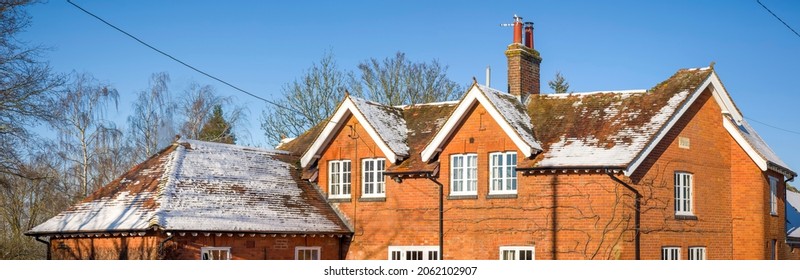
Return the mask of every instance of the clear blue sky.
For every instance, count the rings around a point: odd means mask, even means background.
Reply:
[[[270,100],[279,100],[282,86],[300,75],[330,49],[342,68],[354,69],[359,62],[371,57],[384,58],[400,50],[414,61],[438,60],[449,67],[449,78],[467,85],[475,76],[482,82],[486,65],[493,68],[492,86],[504,90],[506,82],[504,49],[511,42],[512,28],[498,26],[511,20],[515,13],[535,23],[535,44],[542,56],[542,82],[551,79],[558,70],[565,75],[574,91],[646,89],[667,78],[680,68],[703,67],[716,61],[715,69],[737,105],[746,117],[785,129],[800,132],[797,109],[800,98],[797,82],[800,72],[800,38],[761,7],[755,0],[723,1],[362,1],[353,2],[332,1],[111,1],[75,0],[79,5],[164,51],[238,86]],[[117,88],[121,95],[117,124],[123,126],[135,93],[146,88],[151,73],[166,71],[172,76],[172,94],[179,94],[190,81],[214,85],[220,94],[235,96],[237,102],[248,106],[250,124],[240,144],[265,145],[259,123],[263,103],[188,69],[141,45],[68,4],[65,0],[52,0],[31,7],[32,25],[20,38],[52,48],[45,56],[56,70],[88,72]],[[750,121],[760,134],[795,171],[800,171],[799,134],[783,131]],[[796,30],[800,31],[800,1],[761,0],[774,12]]]

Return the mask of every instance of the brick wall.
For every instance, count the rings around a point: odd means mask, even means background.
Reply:
[[[662,246],[677,246],[681,248],[681,259],[687,259],[689,247],[697,246],[706,248],[706,258],[711,259],[732,259],[731,188],[732,181],[730,167],[732,160],[729,152],[731,139],[727,131],[723,128],[720,108],[709,91],[705,90],[656,147],[630,178],[643,195],[642,211],[642,244],[641,253],[642,259],[660,259]],[[692,174],[692,215],[682,216],[675,215],[674,172],[687,172]],[[679,147],[680,138],[689,139],[689,149]]]
[[[146,235],[148,236],[87,237],[63,238],[50,238],[52,259],[59,260],[117,259],[146,260],[158,259],[157,248],[158,244],[161,240],[159,236]]]

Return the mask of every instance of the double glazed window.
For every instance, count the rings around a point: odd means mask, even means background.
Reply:
[[[328,183],[329,185],[329,198],[350,198],[351,190],[351,160],[336,160],[334,161],[329,161],[328,171],[329,177]]]
[[[384,177],[385,163],[385,159],[381,158],[374,159],[366,159],[362,160],[362,197],[385,197],[385,181]]]
[[[684,215],[691,216],[693,215],[692,208],[692,183],[693,185],[692,177],[693,177],[691,173],[681,172],[675,172],[675,185],[674,192],[675,196],[674,207],[676,215]]]
[[[450,164],[451,180],[451,195],[477,195],[477,154],[459,154],[457,155],[452,155]]]
[[[490,159],[490,194],[515,194],[517,191],[517,178],[516,174],[517,156],[517,152],[503,152],[501,153],[492,153],[489,155]]]

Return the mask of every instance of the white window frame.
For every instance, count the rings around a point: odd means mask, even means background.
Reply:
[[[386,162],[385,158],[369,158],[367,159],[362,159],[361,166],[361,173],[362,197],[369,198],[381,198],[385,197],[385,189],[386,185],[384,173],[386,168],[385,163]],[[370,171],[367,167],[368,165],[373,165]],[[368,193],[368,187],[371,187],[372,191]]]
[[[436,260],[440,259],[440,254],[438,246],[389,246],[388,251],[388,260]],[[410,255],[415,253],[415,252],[419,253],[419,259],[409,259]]]
[[[489,194],[517,194],[518,184],[516,171],[517,161],[517,155],[516,151],[511,151],[509,152],[497,152],[489,154],[489,163],[490,185]],[[513,159],[513,163],[508,161]]]
[[[688,172],[676,171],[674,175],[674,206],[675,214],[678,215],[693,216],[693,174]]]
[[[450,195],[454,196],[469,195],[477,195],[477,184],[478,180],[477,165],[477,153],[467,153],[465,154],[454,154],[450,156]],[[460,160],[461,166],[455,166],[456,159]],[[469,166],[471,162],[473,166]]]
[[[698,246],[688,247],[688,260],[706,260],[706,247]]]
[[[295,249],[295,260],[320,260],[321,258],[321,247],[317,246],[296,246]],[[316,258],[313,258],[314,256],[312,252],[311,258],[312,257],[311,259],[300,258],[300,253],[305,251],[314,252],[316,253]]]
[[[681,248],[679,247],[670,246],[666,246],[661,248],[661,260],[681,260]]]
[[[200,259],[203,260],[230,260],[231,258],[230,247],[201,247]],[[213,252],[216,251],[225,252],[226,254],[225,258],[215,259],[213,257]],[[207,253],[209,257],[208,259],[204,258],[204,257]]]
[[[328,162],[328,180],[329,189],[328,197],[334,199],[347,199],[351,197],[352,187],[352,164],[350,160],[332,160]],[[345,162],[349,168],[347,171],[344,170]],[[335,172],[334,170],[334,166],[338,166]],[[338,179],[334,182],[335,177]]]
[[[530,251],[530,260],[535,260],[535,246],[501,246],[499,249],[499,260],[519,260],[523,252]]]
[[[778,207],[778,179],[774,177],[770,176],[769,178],[770,190],[770,214],[773,215],[778,215],[777,211]]]

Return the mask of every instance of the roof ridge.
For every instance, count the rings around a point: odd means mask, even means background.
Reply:
[[[157,193],[154,199],[156,203],[156,209],[149,223],[149,227],[156,226],[164,228],[164,206],[167,202],[168,194],[173,191],[179,170],[180,170],[185,153],[185,147],[179,143],[175,143],[172,145],[177,145],[176,149],[170,154],[168,160],[164,165],[165,171],[159,179],[159,183]]]

